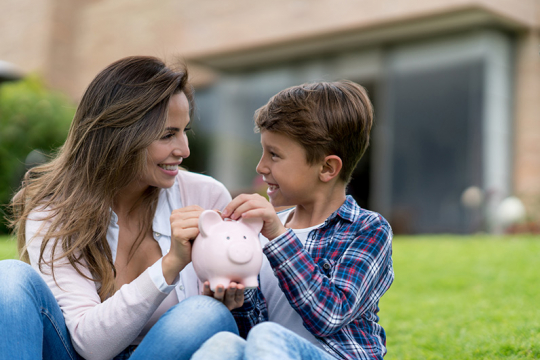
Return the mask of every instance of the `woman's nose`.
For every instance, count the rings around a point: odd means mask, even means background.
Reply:
[[[180,157],[185,158],[189,157],[190,153],[190,151],[188,141],[186,136],[184,136],[176,145],[173,150],[173,155],[176,157]]]

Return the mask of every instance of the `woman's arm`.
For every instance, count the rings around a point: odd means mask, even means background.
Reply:
[[[26,234],[31,265],[39,272],[53,293],[64,315],[67,327],[71,335],[73,345],[78,353],[86,359],[111,359],[129,345],[135,339],[151,316],[168,293],[160,291],[150,278],[148,269],[132,282],[121,287],[113,296],[102,303],[96,289],[97,284],[78,273],[65,258],[54,263],[54,278],[49,267],[44,264],[41,272],[38,263],[42,239],[41,235],[46,229],[39,229],[44,225],[44,221],[28,219],[26,226]],[[51,256],[52,240],[44,251],[44,260],[48,261]],[[93,278],[82,260],[81,271],[86,277]],[[59,246],[55,257],[61,254]],[[152,266],[160,266],[161,260]]]

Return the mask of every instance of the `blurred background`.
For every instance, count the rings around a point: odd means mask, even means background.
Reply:
[[[223,182],[233,194],[261,189],[255,168],[261,153],[259,135],[253,132],[253,112],[281,89],[309,81],[351,79],[366,87],[375,106],[376,117],[370,149],[358,166],[348,190],[363,207],[379,212],[389,220],[396,234],[540,232],[540,0],[277,0],[271,1],[229,0],[0,0],[0,203],[7,203],[26,168],[40,162],[63,141],[78,100],[93,77],[109,63],[128,55],[155,55],[173,63],[179,59],[188,64],[196,91],[196,118],[191,138],[192,156],[184,163],[191,170],[208,174]]]
[[[27,168],[42,162],[63,143],[77,104],[89,82],[109,63],[128,55],[154,55],[171,62],[186,61],[196,93],[196,114],[190,139],[191,155],[183,164],[191,170],[208,174],[223,182],[233,194],[245,191],[266,191],[254,169],[262,152],[258,134],[253,133],[253,112],[283,88],[311,81],[349,79],[365,85],[375,106],[375,121],[370,149],[358,165],[348,190],[363,207],[380,212],[389,220],[396,235],[393,241],[393,258],[396,280],[381,302],[380,322],[388,332],[388,359],[540,359],[540,274],[537,263],[540,245],[540,0],[67,0],[0,0],[0,205],[8,202]],[[0,236],[0,259],[17,258],[16,242],[9,236]],[[0,220],[0,234],[8,229]]]

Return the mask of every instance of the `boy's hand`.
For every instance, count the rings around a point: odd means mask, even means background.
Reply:
[[[238,308],[242,306],[244,301],[244,292],[245,288],[244,285],[231,282],[226,290],[225,290],[223,285],[216,285],[216,291],[212,292],[210,288],[210,283],[206,281],[203,288],[203,295],[210,296],[223,303],[230,310]]]
[[[287,231],[279,219],[274,208],[266,198],[258,194],[241,194],[231,201],[226,207],[221,214],[224,219],[228,217],[234,220],[242,218],[249,219],[247,218],[260,217],[263,221],[263,227],[261,231],[261,234],[271,241]]]

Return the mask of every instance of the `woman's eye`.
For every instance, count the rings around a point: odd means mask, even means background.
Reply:
[[[163,135],[161,139],[164,140],[168,139],[174,136],[174,134],[172,133],[168,133],[164,135]]]
[[[189,124],[188,127],[187,125],[185,129],[184,127],[184,132],[186,132],[192,130],[191,126]]]

